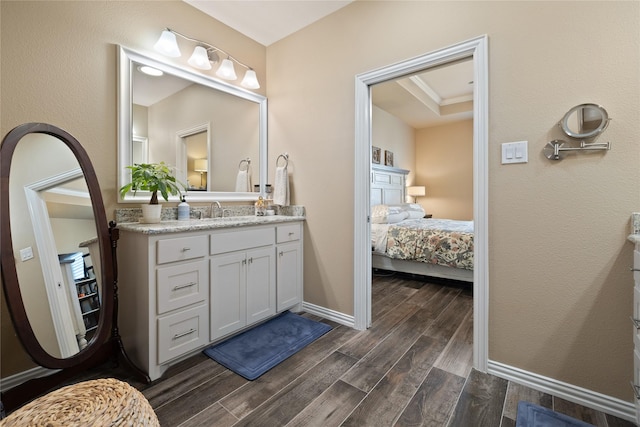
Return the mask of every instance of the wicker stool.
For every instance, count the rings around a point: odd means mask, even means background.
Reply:
[[[159,426],[158,419],[146,398],[136,389],[124,382],[110,378],[87,381],[64,387],[49,393],[29,403],[12,413],[5,419],[0,422],[0,426],[4,427],[15,426],[45,426],[49,427],[76,426]]]

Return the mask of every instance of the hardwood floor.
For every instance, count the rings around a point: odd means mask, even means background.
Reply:
[[[611,427],[635,425],[628,422],[472,369],[472,294],[469,285],[437,284],[424,278],[375,275],[373,282],[373,323],[370,329],[360,332],[326,320],[334,329],[253,382],[248,381],[226,369],[201,353],[171,368],[163,378],[149,385],[129,381],[144,392],[156,412],[162,426],[462,426],[514,427],[518,400],[525,400],[553,409],[598,426]]]

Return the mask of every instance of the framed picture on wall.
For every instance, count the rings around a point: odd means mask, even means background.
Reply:
[[[394,164],[393,153],[387,150],[385,150],[385,165],[394,167]]]
[[[381,160],[381,149],[378,147],[372,146],[372,163],[379,164],[380,164]]]

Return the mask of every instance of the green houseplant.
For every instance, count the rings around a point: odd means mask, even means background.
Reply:
[[[170,195],[181,195],[181,191],[185,186],[175,178],[172,168],[163,162],[159,163],[148,163],[136,164],[126,167],[131,170],[131,182],[121,187],[119,191],[122,199],[128,192],[147,191],[151,192],[150,203],[142,205],[143,215],[141,222],[160,222],[161,205],[158,202],[158,191],[167,202]]]

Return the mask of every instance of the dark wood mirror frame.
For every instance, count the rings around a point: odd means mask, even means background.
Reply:
[[[54,374],[25,382],[2,393],[2,401],[5,409],[11,411],[29,400],[54,388],[64,381],[91,367],[101,364],[112,358],[116,360],[120,358],[128,365],[146,382],[150,382],[148,376],[134,365],[126,355],[118,332],[117,321],[118,302],[117,297],[117,267],[116,252],[118,232],[114,222],[107,223],[103,201],[95,172],[86,151],[74,137],[65,131],[53,125],[41,123],[28,123],[19,126],[10,131],[3,140],[0,150],[0,262],[3,286],[7,304],[16,333],[24,348],[34,362],[46,368],[60,370]],[[17,145],[24,136],[34,133],[47,134],[61,141],[73,152],[84,174],[92,204],[100,253],[102,289],[102,314],[96,332],[86,347],[71,357],[65,358],[57,358],[46,352],[37,339],[28,318],[24,305],[17,274],[11,233],[9,195],[9,178],[12,158]]]

